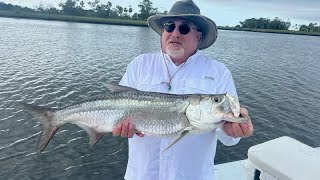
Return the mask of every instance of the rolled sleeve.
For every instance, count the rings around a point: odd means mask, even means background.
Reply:
[[[217,93],[224,93],[228,92],[229,93],[233,96],[238,97],[237,94],[235,86],[232,75],[230,71],[231,70],[226,69],[222,75],[222,76],[219,82],[217,91],[219,92]]]
[[[128,64],[126,71],[121,80],[119,83],[120,85],[135,88],[137,88],[137,86],[139,78],[139,65],[138,60],[143,57],[141,56],[139,56],[136,58]]]
[[[241,138],[234,138],[225,134],[225,133],[220,127],[216,129],[217,140],[218,138],[220,142],[227,146],[231,146],[235,145],[239,142]]]

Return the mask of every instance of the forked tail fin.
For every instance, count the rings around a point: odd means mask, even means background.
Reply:
[[[39,106],[34,105],[25,103],[22,103],[23,108],[29,111],[34,117],[38,119],[41,124],[42,124],[43,128],[41,135],[38,142],[37,149],[38,152],[42,152],[46,147],[58,129],[59,129],[60,125],[54,122],[53,121],[54,114],[53,112],[54,110],[50,108]]]

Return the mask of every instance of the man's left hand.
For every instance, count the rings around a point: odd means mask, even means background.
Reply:
[[[226,135],[228,135],[232,137],[250,137],[253,133],[253,125],[249,116],[248,111],[246,108],[242,107],[240,109],[240,113],[242,117],[245,117],[249,120],[245,123],[241,123],[227,122],[223,124],[222,128]]]

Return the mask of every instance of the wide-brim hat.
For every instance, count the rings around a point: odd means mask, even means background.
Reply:
[[[200,14],[200,10],[196,4],[191,0],[183,0],[181,1],[177,1],[172,7],[167,15],[156,15],[150,16],[147,20],[148,25],[155,31],[160,35],[161,35],[163,27],[163,25],[166,21],[167,19],[172,18],[180,18],[184,19],[189,20],[195,24],[199,28],[202,33],[202,39],[199,44],[198,48],[201,50],[202,49],[208,48],[210,46],[216,41],[217,37],[217,27],[214,21]]]

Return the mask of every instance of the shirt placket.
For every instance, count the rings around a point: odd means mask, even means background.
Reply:
[[[170,75],[169,79],[170,78],[172,78],[171,83],[172,86],[173,84],[175,87],[172,89],[171,89],[170,93],[174,93],[177,89],[176,89],[177,87],[175,85],[176,85],[176,80],[179,79],[180,74],[176,71],[182,71],[184,70],[182,69],[179,70],[179,66],[177,66],[172,62],[170,60],[169,66],[168,64],[168,68]],[[175,77],[172,77],[173,76]]]
[[[167,148],[168,144],[168,140],[166,139],[161,138],[160,154],[159,167],[159,180],[167,180],[168,172],[169,172],[168,169],[169,160],[170,154],[167,150],[167,152],[163,152],[164,149]]]

